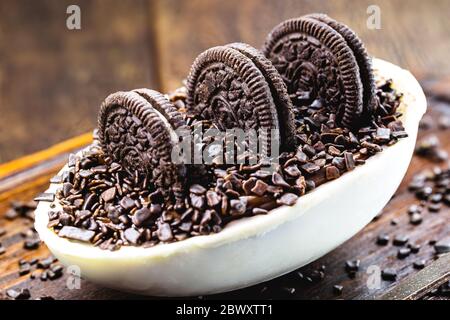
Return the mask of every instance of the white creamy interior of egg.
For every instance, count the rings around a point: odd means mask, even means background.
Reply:
[[[193,237],[182,241],[148,248],[125,246],[116,251],[102,250],[89,244],[72,241],[59,237],[51,230],[47,228],[48,212],[59,208],[50,209],[50,203],[40,202],[36,211],[35,227],[41,238],[57,258],[66,265],[78,265],[83,277],[110,287],[150,295],[176,296],[200,295],[232,290],[268,280],[298,268],[318,258],[332,250],[363,228],[388,202],[403,178],[413,153],[419,122],[426,109],[426,101],[420,85],[409,72],[387,62],[375,58],[374,67],[377,74],[387,79],[393,79],[395,88],[404,94],[402,105],[399,110],[403,113],[402,121],[409,136],[371,158],[363,165],[333,181],[329,182],[300,198],[294,206],[276,208],[268,214],[238,220],[229,224],[219,233],[206,236]],[[54,192],[61,186],[53,183],[47,192]],[[60,173],[68,170],[66,165]]]

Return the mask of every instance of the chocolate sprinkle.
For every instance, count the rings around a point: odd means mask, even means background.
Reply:
[[[88,242],[94,237],[95,233],[92,231],[88,230],[84,230],[79,228],[69,226],[65,226],[61,228],[61,229],[58,233],[59,236],[74,240],[82,241],[84,242]]]

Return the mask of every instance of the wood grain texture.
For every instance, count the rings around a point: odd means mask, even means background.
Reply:
[[[154,60],[151,55],[152,37],[148,6],[148,2],[143,0],[75,1],[81,8],[81,30],[67,30],[66,25],[66,8],[74,1],[64,0],[38,0],[0,1],[0,163],[34,152],[79,134],[92,130],[96,124],[96,117],[100,103],[108,94],[120,90],[133,89],[139,87],[158,87],[156,72],[152,64]]]
[[[296,271],[268,282],[249,288],[218,295],[202,297],[206,299],[230,298],[235,299],[277,299],[281,298],[298,299],[371,299],[378,298],[403,280],[417,273],[411,264],[423,258],[428,266],[436,259],[433,246],[429,245],[429,240],[440,240],[450,235],[450,208],[445,206],[439,213],[424,213],[423,223],[417,226],[410,225],[407,210],[410,205],[418,202],[412,194],[407,191],[407,186],[414,174],[421,170],[434,168],[436,164],[415,156],[401,185],[378,219],[367,225],[362,231],[333,251],[316,261]],[[16,174],[0,180],[0,224],[7,232],[0,240],[6,249],[6,253],[0,257],[0,297],[10,288],[29,288],[33,298],[50,295],[57,299],[152,299],[103,288],[85,280],[81,281],[81,290],[69,290],[66,285],[67,274],[57,280],[44,282],[39,279],[30,280],[29,275],[18,276],[18,263],[19,259],[46,258],[50,254],[43,243],[38,250],[28,251],[23,248],[23,240],[20,233],[33,224],[27,219],[5,220],[4,214],[12,200],[30,200],[38,193],[46,189],[48,185],[48,178],[57,171],[67,159],[67,153],[53,155],[49,160],[37,164],[26,170],[21,175]],[[411,243],[421,244],[420,251],[402,260],[397,258],[398,247],[390,245],[380,246],[375,243],[378,235],[383,232],[388,234],[392,240],[397,235],[408,235]],[[371,289],[367,287],[368,269],[371,265],[381,269],[392,268],[398,272],[397,282],[381,281],[379,287]],[[428,114],[436,120],[442,114],[450,115],[450,101],[431,99]],[[446,151],[450,151],[450,139],[449,130],[433,129],[419,131],[419,138],[436,133]],[[359,271],[352,280],[345,271],[345,260],[361,260]],[[313,283],[300,279],[298,272],[308,277],[316,270],[320,269],[322,265],[326,267],[324,278]],[[332,285],[343,285],[344,289],[341,295],[333,294]],[[23,184],[26,173],[33,173],[33,178]],[[285,288],[295,289],[294,294],[288,294]],[[397,225],[391,223],[395,218]],[[3,187],[8,182],[8,188]]]
[[[285,0],[280,1],[270,0],[191,0],[187,1],[171,0],[159,0],[157,4],[157,30],[158,38],[157,45],[159,51],[163,88],[169,90],[176,88],[187,75],[194,58],[209,47],[239,41],[246,42],[258,48],[262,46],[268,32],[276,25],[285,19],[295,17],[314,12],[323,12],[338,20],[347,24],[359,34],[371,54],[410,69],[416,74],[431,73],[437,75],[450,75],[450,62],[446,55],[450,50],[450,21],[447,14],[450,10],[450,2],[445,0],[424,1],[418,0],[338,0],[334,1],[320,0],[311,1]],[[369,5],[379,5],[381,12],[381,30],[369,30],[366,25],[368,15],[366,11]]]

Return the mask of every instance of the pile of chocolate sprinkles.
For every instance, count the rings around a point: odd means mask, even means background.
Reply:
[[[150,247],[160,243],[168,243],[196,236],[219,232],[232,220],[267,213],[277,206],[294,204],[299,197],[328,181],[339,178],[342,174],[364,164],[367,159],[383,150],[383,146],[390,146],[407,135],[399,119],[401,115],[397,110],[402,96],[392,88],[392,82],[388,80],[378,84],[376,92],[379,102],[368,124],[354,132],[340,126],[333,120],[333,116],[328,109],[313,102],[313,106],[298,109],[301,114],[296,115],[296,134],[299,144],[295,151],[281,153],[274,172],[267,171],[261,163],[254,165],[232,165],[216,164],[200,167],[197,174],[203,178],[194,182],[189,181],[181,202],[169,201],[163,197],[163,191],[153,185],[142,175],[130,172],[104,154],[97,139],[81,156],[71,155],[68,163],[69,169],[63,175],[52,178],[51,182],[63,184],[54,197],[52,194],[43,195],[39,200],[52,202],[48,226],[62,237],[90,243],[103,249],[116,250],[123,245],[135,245]],[[170,94],[169,99],[185,118],[187,125],[194,126],[200,121],[186,112],[186,89],[182,88]]]

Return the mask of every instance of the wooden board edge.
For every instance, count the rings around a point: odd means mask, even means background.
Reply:
[[[5,163],[0,165],[0,181],[14,174],[19,172],[24,171],[43,162],[63,153],[65,153],[78,149],[91,143],[93,138],[92,136],[92,132],[89,132],[69,139],[54,145],[46,149],[37,152]]]

